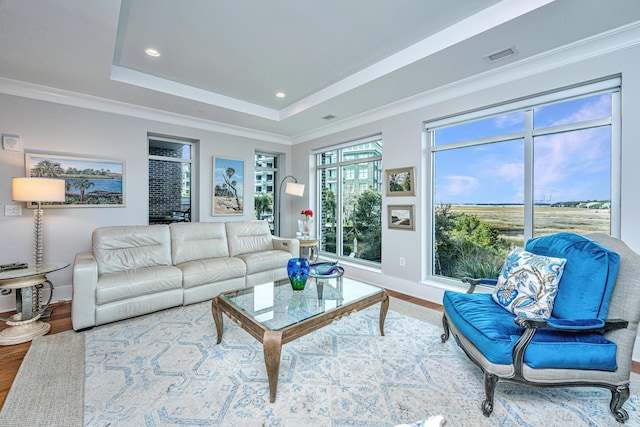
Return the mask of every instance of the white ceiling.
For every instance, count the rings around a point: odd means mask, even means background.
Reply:
[[[512,64],[640,20],[640,2],[636,0],[239,0],[121,0],[0,0],[0,91],[15,94],[15,87],[29,88],[67,99],[78,93],[209,121],[274,134],[289,140],[428,91]],[[483,56],[512,46],[518,54],[490,64]],[[162,54],[154,59],[143,52],[151,46]],[[329,114],[337,117],[332,122],[322,118]],[[276,98],[277,91],[286,93],[286,98]]]

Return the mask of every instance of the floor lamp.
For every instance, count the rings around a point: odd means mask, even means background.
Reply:
[[[37,207],[34,211],[34,257],[35,267],[40,267],[43,262],[43,212],[41,208],[41,202],[61,202],[65,201],[65,180],[61,179],[40,178],[30,177],[21,177],[19,178],[12,178],[12,200],[22,202],[32,202],[37,203]]]
[[[286,182],[285,193],[292,196],[301,197],[304,195],[304,191],[305,185],[298,183],[297,179],[290,175],[286,175],[282,180],[279,187],[278,208],[278,232],[281,236],[282,233],[281,228],[281,215],[282,195],[282,191],[285,181],[290,177],[293,181]]]

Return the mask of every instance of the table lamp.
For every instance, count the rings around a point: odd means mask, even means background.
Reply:
[[[65,180],[61,179],[42,178],[32,177],[19,177],[17,178],[12,178],[12,200],[20,202],[32,202],[37,203],[37,207],[34,211],[34,261],[36,267],[40,267],[43,262],[43,222],[42,224],[43,213],[41,206],[41,202],[61,202],[65,201]]]
[[[280,184],[279,192],[278,205],[278,232],[281,233],[281,220],[280,222],[281,215],[282,189],[285,182],[288,178],[293,179],[293,182],[290,181],[286,183],[285,193],[292,196],[301,197],[304,195],[304,191],[305,185],[298,183],[297,179],[290,175],[286,175],[282,180]]]

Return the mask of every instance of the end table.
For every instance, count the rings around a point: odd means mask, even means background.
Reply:
[[[7,318],[0,317],[0,321],[5,321],[8,327],[0,332],[0,345],[11,345],[31,341],[34,337],[44,335],[49,332],[51,325],[38,320],[46,309],[51,301],[53,290],[53,284],[46,278],[46,274],[68,267],[70,263],[47,263],[37,267],[31,265],[27,268],[0,272],[0,291],[3,296],[15,291],[16,299],[16,314]],[[40,290],[45,284],[49,286],[50,292],[49,298],[46,304],[42,305],[40,299]]]
[[[307,238],[302,237],[298,237],[299,244],[300,248],[300,256],[308,259],[312,263],[318,260],[318,244],[319,240],[314,238],[306,237]]]

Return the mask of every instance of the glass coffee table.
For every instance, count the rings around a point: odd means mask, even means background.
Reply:
[[[390,300],[384,289],[344,277],[329,279],[310,278],[303,291],[293,291],[288,280],[263,284],[222,293],[212,300],[212,314],[216,325],[217,335],[217,343],[221,343],[223,331],[223,313],[256,339],[262,343],[270,392],[270,403],[275,401],[279,371],[281,351],[283,345],[353,313],[381,302],[379,321],[380,332],[384,337],[384,324]]]

